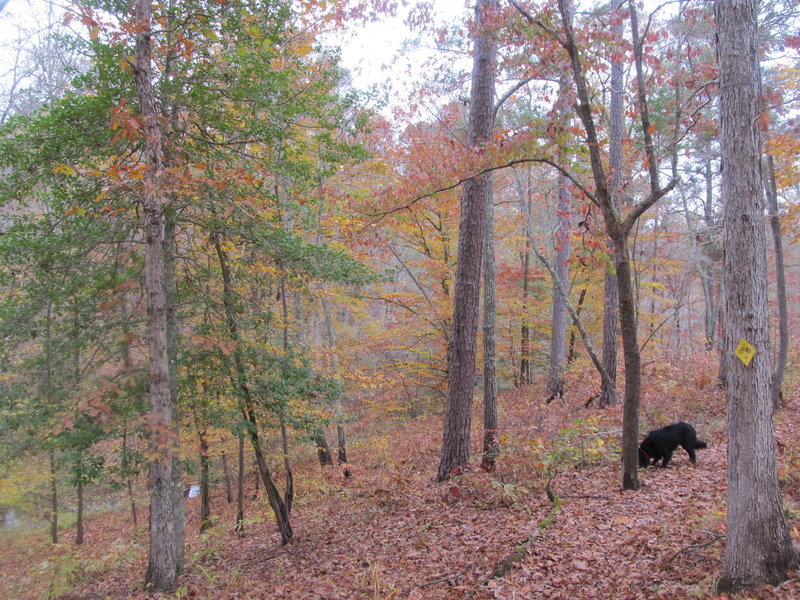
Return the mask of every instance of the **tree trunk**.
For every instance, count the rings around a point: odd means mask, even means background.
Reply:
[[[564,371],[566,351],[566,327],[567,319],[566,301],[553,284],[551,308],[551,337],[549,367],[547,388],[549,395],[549,401],[563,397],[564,391]],[[569,278],[569,271],[568,262],[571,251],[571,231],[569,216],[571,203],[568,197],[568,182],[565,177],[559,175],[558,191],[557,224],[554,236],[555,251],[553,268],[556,276],[562,282],[567,282]]]
[[[209,453],[209,447],[206,432],[202,429],[198,427],[198,433],[200,456],[200,531],[201,534],[211,527],[210,494],[209,471],[210,464]]]
[[[221,464],[225,481],[226,501],[227,505],[232,503],[232,490],[230,469],[227,460],[227,454],[223,451],[221,455]]]
[[[244,436],[241,432],[238,437],[238,462],[237,485],[237,509],[235,530],[241,532],[244,530],[244,491],[245,475],[244,471],[245,467]]]
[[[50,471],[51,493],[50,529],[51,544],[58,544],[58,496],[57,475],[55,449],[50,449]]]
[[[562,398],[564,393],[564,375],[566,352],[566,338],[568,290],[564,290],[567,295],[561,296],[554,283],[552,290],[551,305],[551,336],[547,390],[549,395],[548,403],[557,398]],[[553,265],[555,276],[562,283],[569,282],[569,267],[568,263],[571,253],[571,227],[570,223],[571,203],[568,178],[559,173],[557,187],[556,226],[553,235],[553,244],[554,248]],[[558,97],[556,103],[559,124],[565,131],[569,129],[571,109],[568,96],[568,76],[563,74],[560,76]],[[564,17],[571,21],[573,12],[572,0],[565,4],[566,11]],[[564,150],[559,150],[560,162],[564,162]]]
[[[770,364],[764,205],[761,166],[761,138],[758,122],[763,107],[758,59],[757,0],[719,0],[715,5],[720,92],[720,139],[723,163],[721,188],[724,211],[724,268],[726,320],[724,329],[728,386],[728,497],[727,530],[724,566],[717,588],[726,592],[763,584],[776,584],[787,579],[789,570],[799,566],[798,554],[792,544],[783,509],[777,473],[770,387]],[[743,338],[755,349],[748,366],[733,352]]]
[[[79,475],[76,487],[77,505],[76,530],[76,534],[75,545],[82,545],[84,541],[84,484],[82,475],[79,471]]]
[[[577,111],[584,128],[595,190],[592,199],[602,211],[607,234],[613,243],[619,299],[619,314],[625,364],[625,396],[623,412],[623,462],[622,489],[638,489],[638,455],[639,401],[641,385],[640,356],[637,339],[636,310],[631,278],[631,269],[628,244],[629,233],[641,215],[677,184],[675,178],[663,189],[659,187],[657,162],[649,129],[646,100],[642,78],[642,46],[638,42],[635,5],[629,1],[629,6],[634,33],[633,42],[639,87],[639,100],[645,149],[650,176],[650,194],[630,210],[624,217],[615,209],[609,190],[609,183],[603,165],[588,86],[570,22],[567,0],[557,0],[562,17],[565,47],[568,52],[578,99]]]
[[[625,387],[623,413],[623,463],[622,488],[628,490],[639,490],[638,467],[639,408],[641,386],[641,359],[638,346],[636,310],[632,285],[629,253],[626,233],[614,240],[618,290],[619,294],[619,312],[625,370]]]
[[[480,279],[490,178],[484,175],[467,181],[462,191],[453,319],[453,332],[448,365],[448,385],[441,459],[436,480],[442,481],[468,464],[470,452],[470,436],[480,289]],[[493,116],[496,57],[496,44],[487,28],[489,14],[497,5],[497,0],[478,0],[475,7],[476,27],[467,142],[470,149],[478,149],[491,138]]]
[[[487,218],[485,234],[484,261],[484,304],[483,327],[483,352],[484,406],[483,425],[484,433],[482,467],[489,472],[494,471],[496,459],[500,453],[498,423],[498,415],[496,393],[496,300],[495,277],[494,226],[494,197],[492,189],[492,180],[490,175],[487,209]]]
[[[177,587],[176,518],[172,491],[173,477],[172,462],[177,441],[173,425],[167,347],[167,314],[164,273],[164,206],[161,187],[162,166],[161,157],[161,131],[154,103],[151,58],[151,0],[136,0],[135,19],[137,25],[136,44],[135,82],[143,133],[142,159],[145,169],[141,198],[145,247],[145,292],[147,299],[147,311],[149,360],[150,446],[152,454],[149,477],[150,507],[150,536],[149,559],[146,580],[148,593],[171,592]]]
[[[518,386],[529,385],[532,381],[532,373],[530,351],[530,327],[528,324],[528,314],[523,314],[523,322],[520,327],[520,353]],[[527,306],[527,300],[529,292],[530,270],[530,246],[531,242],[529,238],[526,241],[525,253],[523,257],[523,288],[522,292],[523,306]]]
[[[125,478],[127,493],[131,510],[132,521],[134,530],[136,530],[138,526],[138,521],[137,508],[135,498],[133,491],[132,477],[126,468]],[[123,456],[126,456],[127,450],[127,424],[123,423],[122,440],[122,450]],[[126,366],[127,368],[127,361],[128,357],[126,351]]]
[[[234,293],[226,256],[217,234],[212,234],[211,239],[218,257],[223,283],[223,302],[229,335],[236,345],[233,351],[234,372],[231,376],[239,398],[241,411],[247,427],[246,431],[253,447],[260,478],[264,485],[281,537],[283,544],[290,543],[293,533],[285,500],[281,496],[272,478],[263,452],[254,402],[249,388],[246,368],[242,355],[241,338],[239,334],[235,308],[233,303]]]
[[[288,433],[283,412],[280,413],[280,427],[285,477],[284,504],[287,515],[291,513],[294,495],[293,478],[288,448]],[[281,280],[280,286],[283,320],[283,351],[288,354],[289,350],[289,319],[286,286],[285,280]],[[284,407],[281,407],[280,411],[284,411]]]
[[[527,309],[527,299],[529,294],[530,280],[530,264],[531,250],[533,243],[532,220],[530,217],[531,209],[530,182],[528,178],[524,183],[519,169],[514,169],[515,178],[521,210],[525,216],[524,225],[525,245],[522,260],[523,273],[522,282],[522,306]],[[520,330],[520,355],[518,372],[517,386],[528,385],[532,382],[530,351],[530,328],[528,324],[527,310],[523,310],[523,320]],[[529,175],[528,170],[525,175]]]
[[[575,355],[575,344],[577,327],[571,327],[569,347],[567,358],[567,364],[571,364],[573,362]],[[584,286],[581,290],[576,307],[576,315],[580,317],[587,293],[587,287]]]
[[[285,476],[284,504],[286,508],[287,515],[291,513],[294,495],[293,476],[291,468],[288,444],[288,435],[285,421],[281,419],[280,425]]]
[[[315,431],[314,435],[315,445],[316,446],[318,459],[321,467],[333,466],[333,458],[331,454],[330,448],[326,438],[324,429],[322,427],[318,427]]]
[[[179,440],[177,431],[180,421],[178,398],[178,377],[177,373],[178,351],[177,292],[175,282],[175,269],[174,258],[176,250],[176,240],[175,236],[176,218],[174,208],[168,205],[164,209],[164,283],[166,306],[167,354],[169,369],[169,385],[172,420],[176,428],[176,441]],[[185,549],[185,509],[183,479],[183,464],[178,453],[172,456],[172,495],[175,529],[176,567],[177,573],[181,573],[183,569]]]
[[[773,157],[767,154],[767,179],[766,183],[769,218],[773,240],[775,257],[776,285],[776,293],[778,309],[778,330],[779,342],[777,358],[771,381],[771,396],[774,410],[778,408],[779,402],[782,397],[782,385],[788,358],[789,332],[786,282],[780,218],[778,214],[777,190]]]
[[[548,262],[546,257],[535,248],[533,248],[534,253],[539,260],[546,269],[550,273],[555,289],[561,296],[567,309],[571,316],[574,324],[581,336],[585,348],[603,381],[609,382],[610,378],[597,354],[594,349],[590,339],[579,317],[578,313],[571,305],[568,299],[567,292],[565,285],[559,278],[554,269]],[[615,393],[612,385],[608,386],[612,394]],[[612,400],[616,403],[616,399],[612,397]]]
[[[337,394],[333,406],[337,429],[337,456],[338,464],[342,465],[347,463],[346,446],[346,431],[344,425],[344,416],[341,397]],[[338,366],[335,354],[335,342],[333,328],[333,321],[328,300],[326,297],[322,297],[322,304],[326,330],[327,346],[331,354],[331,370],[335,375],[338,371]],[[350,474],[349,469],[345,469],[345,476],[349,478]]]

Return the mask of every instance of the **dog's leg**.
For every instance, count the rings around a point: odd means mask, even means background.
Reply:
[[[664,455],[662,463],[662,468],[667,468],[668,464],[671,459],[672,455],[672,451],[666,451]]]
[[[696,463],[696,454],[694,450],[695,449],[690,446],[683,446],[684,448],[687,452],[690,458],[691,463]]]

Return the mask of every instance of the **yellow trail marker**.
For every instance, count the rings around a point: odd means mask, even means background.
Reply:
[[[741,361],[745,366],[749,366],[756,352],[755,348],[748,342],[743,338],[741,338],[735,350],[735,354]]]

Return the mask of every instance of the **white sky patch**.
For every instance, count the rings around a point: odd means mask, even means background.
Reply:
[[[366,24],[331,43],[341,46],[342,65],[351,72],[354,88],[365,90],[377,86],[385,86],[397,93],[401,87],[407,86],[410,73],[424,78],[423,64],[437,51],[429,41],[418,44],[413,43],[418,36],[404,23],[408,13],[407,9],[397,16],[386,19],[380,22]],[[449,24],[465,19],[469,13],[469,9],[464,2],[449,0],[436,0],[434,4],[434,20],[439,25]]]

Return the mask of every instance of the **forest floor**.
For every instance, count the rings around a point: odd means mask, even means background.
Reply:
[[[708,377],[659,362],[647,366],[642,411],[643,431],[681,419],[693,423],[709,448],[699,451],[695,467],[679,448],[669,468],[640,470],[641,491],[620,492],[619,442],[622,410],[583,407],[595,378],[589,371],[570,373],[566,400],[545,406],[541,383],[505,392],[500,396],[503,455],[491,476],[476,469],[441,485],[434,482],[441,440],[441,414],[401,420],[367,414],[351,425],[350,477],[346,480],[339,469],[321,469],[310,457],[296,462],[295,477],[297,495],[292,515],[295,541],[283,547],[263,495],[254,500],[250,481],[245,534],[233,532],[234,505],[226,505],[222,486],[214,490],[213,508],[219,519],[210,531],[198,536],[197,499],[187,500],[188,531],[187,568],[175,597],[205,599],[526,599],[715,599],[715,581],[721,568],[724,545],[726,481],[725,399]],[[120,599],[148,597],[141,585],[146,566],[147,535],[142,526],[134,532],[127,512],[102,515],[88,522],[85,546],[49,545],[45,533],[3,537],[0,547],[0,598]],[[800,447],[796,393],[776,417],[781,482],[793,537],[798,538],[800,488]],[[800,573],[792,573],[792,578],[777,588],[769,586],[729,597],[737,599],[800,598]],[[518,560],[505,575],[492,577],[494,570],[517,551]],[[475,434],[476,455],[481,436]]]

